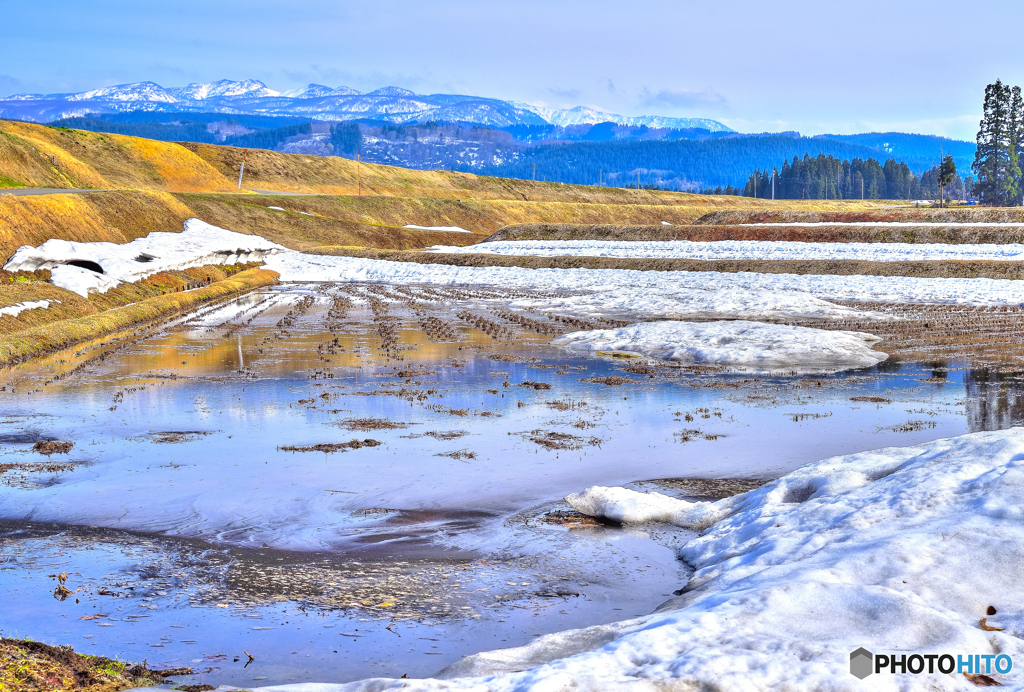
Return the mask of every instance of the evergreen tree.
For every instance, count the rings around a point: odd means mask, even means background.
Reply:
[[[1011,91],[1008,118],[1008,157],[1006,199],[1007,203],[1016,206],[1021,205],[1021,150],[1024,145],[1024,104],[1022,100],[1020,87],[1014,86]]]
[[[977,138],[977,153],[972,167],[977,176],[975,190],[986,204],[1003,206],[1014,203],[1010,193],[1015,193],[1016,188],[1010,179],[1011,169],[1011,151],[1016,144],[1010,134],[1012,93],[1010,87],[998,80],[986,87],[983,108],[983,117],[980,123]]]
[[[940,205],[942,207],[945,190],[947,186],[954,182],[957,176],[955,163],[951,155],[946,155],[939,168],[937,177],[938,181]]]

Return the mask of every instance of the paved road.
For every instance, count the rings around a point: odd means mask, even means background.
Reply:
[[[312,193],[290,192],[266,190],[244,188],[245,190],[265,195],[292,196],[325,196],[319,193]]]
[[[0,195],[29,196],[37,195],[60,194],[102,192],[106,190],[86,189],[70,189],[48,188],[15,188],[13,189],[0,189]]]

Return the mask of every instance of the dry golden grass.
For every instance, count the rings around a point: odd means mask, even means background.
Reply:
[[[202,159],[178,144],[117,135],[48,127],[34,124],[0,120],[0,187],[43,187],[109,189],[142,189],[172,191],[231,191],[231,183]]]
[[[57,321],[13,332],[5,332],[0,335],[0,365],[10,365],[110,333],[130,328],[140,324],[169,317],[209,301],[234,295],[277,282],[278,274],[269,270],[249,269],[229,278],[195,290],[158,295],[138,302],[92,315]]]
[[[22,245],[36,246],[52,238],[85,242],[99,241],[124,243],[156,231],[180,232],[184,220],[194,215],[189,208],[167,193],[157,192],[96,192],[98,193],[47,195],[18,197],[9,195],[0,195],[0,259],[4,262]]]

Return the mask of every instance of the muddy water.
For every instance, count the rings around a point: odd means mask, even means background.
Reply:
[[[0,593],[3,597],[2,633],[73,645],[81,651],[196,669],[192,683],[247,685],[374,676],[428,676],[471,652],[527,643],[538,634],[648,614],[687,581],[673,550],[688,534],[662,527],[604,527],[573,516],[559,498],[590,485],[621,485],[685,496],[715,494],[716,486],[668,479],[764,479],[826,456],[1018,424],[1024,416],[1017,375],[958,363],[887,362],[873,369],[822,376],[764,376],[678,369],[652,362],[571,357],[548,345],[552,333],[529,331],[500,311],[510,297],[497,292],[373,287],[292,286],[253,294],[195,315],[121,348],[96,342],[0,376]],[[31,448],[39,440],[74,441],[71,453],[42,456]],[[572,328],[534,313],[527,316],[541,332]],[[58,573],[68,573],[66,599],[53,598]]]

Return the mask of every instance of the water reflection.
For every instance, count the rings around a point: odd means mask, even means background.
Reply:
[[[966,397],[965,405],[967,421],[971,432],[1000,430],[1018,426],[1024,423],[1024,379],[1019,372],[1004,372],[994,368],[981,368],[966,371],[963,378]]]

